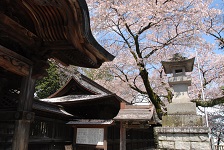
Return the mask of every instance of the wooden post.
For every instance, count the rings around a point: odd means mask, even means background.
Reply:
[[[77,149],[76,146],[77,132],[77,127],[75,125],[74,130],[73,143],[73,150],[76,150]]]
[[[126,128],[124,123],[126,122],[120,121],[120,150],[126,150]]]
[[[107,150],[107,134],[108,136],[107,131],[108,131],[106,126],[105,128],[104,126],[104,141],[103,146],[104,144],[104,150]]]
[[[34,96],[35,80],[31,78],[32,72],[32,67],[30,67],[29,74],[28,76],[24,77],[21,86],[20,93],[19,104],[18,102],[17,112],[15,116],[17,119],[15,122],[15,129],[12,146],[12,150],[26,150],[28,149],[29,137],[30,124],[32,119],[34,118],[34,113],[30,112],[32,111],[33,98]]]

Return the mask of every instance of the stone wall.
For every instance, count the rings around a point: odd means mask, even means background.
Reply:
[[[163,150],[161,149],[167,150],[171,149],[182,150],[208,150],[212,149],[210,147],[208,134],[209,130],[207,127],[155,127],[154,129],[155,131],[155,135],[157,143],[157,148]]]

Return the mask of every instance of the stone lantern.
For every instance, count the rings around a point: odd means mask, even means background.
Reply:
[[[172,87],[174,91],[174,95],[171,103],[167,107],[167,115],[162,117],[162,127],[154,127],[155,135],[157,142],[157,148],[161,150],[172,149],[176,149],[187,150],[192,149],[209,150],[210,148],[208,133],[209,133],[209,127],[203,127],[202,116],[196,114],[196,104],[190,101],[188,94],[188,88],[191,84],[191,77],[186,75],[186,72],[192,72],[194,62],[194,58],[188,59],[182,57],[178,54],[175,54],[173,58],[169,61],[163,61],[162,64],[164,68],[166,74],[174,74],[168,78],[168,84]]]
[[[181,115],[188,114],[196,114],[196,104],[191,102],[188,93],[188,86],[192,85],[191,84],[191,77],[186,75],[186,72],[192,72],[195,58],[187,59],[186,58],[179,55],[180,54],[175,54],[173,58],[169,61],[162,61],[162,64],[164,68],[165,73],[168,74],[173,74],[173,76],[168,78],[168,82],[171,87],[172,87],[174,91],[174,95],[172,101],[172,103],[167,106],[168,115],[183,114]]]

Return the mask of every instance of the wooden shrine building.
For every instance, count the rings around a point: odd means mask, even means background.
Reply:
[[[89,150],[98,149],[102,149],[107,150],[108,143],[107,140],[108,128],[114,125],[113,118],[116,116],[120,109],[120,103],[123,102],[127,103],[122,99],[115,94],[109,91],[95,82],[91,80],[85,76],[81,74],[76,74],[60,89],[49,97],[45,99],[41,99],[42,102],[47,102],[55,105],[59,105],[63,107],[65,111],[75,116],[67,122],[68,127],[73,127],[73,141],[72,146],[77,150],[83,150],[87,149]],[[118,128],[117,139],[119,140],[119,130]],[[117,145],[119,145],[119,141],[118,141]]]
[[[96,42],[91,33],[89,24],[90,24],[88,9],[85,0],[1,0],[0,3],[0,149],[15,150],[28,150],[29,134],[33,132],[30,129],[31,123],[35,118],[35,111],[42,115],[43,111],[33,109],[33,101],[35,80],[47,75],[45,69],[49,67],[47,61],[50,57],[65,65],[73,65],[94,68],[98,68],[104,61],[111,61],[114,57]],[[53,116],[56,117],[53,112],[55,110],[60,109],[55,106],[51,113],[48,113],[46,118]],[[46,109],[45,112],[50,111]],[[42,126],[43,122],[39,124]]]
[[[119,122],[120,126],[120,150],[133,150],[154,148],[155,144],[153,131],[153,127],[157,124],[154,111],[154,107],[152,104],[146,105],[129,105],[123,102],[121,104],[121,108],[119,112],[116,117],[113,118],[114,121]]]
[[[65,111],[73,115],[73,119],[70,119],[67,123],[68,127],[73,127],[73,138],[72,147],[76,150],[117,150],[120,148],[120,150],[131,150],[149,148],[154,146],[153,126],[156,124],[154,116],[154,107],[150,105],[144,106],[134,106],[119,97],[115,94],[109,91],[103,87],[81,74],[77,74],[72,77],[63,87],[49,97],[45,99],[41,99],[42,102],[47,102],[56,105],[62,106]],[[120,147],[124,145],[128,147],[126,149]]]

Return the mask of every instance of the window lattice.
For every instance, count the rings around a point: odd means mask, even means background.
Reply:
[[[0,109],[5,109],[16,108],[16,107],[18,103],[19,95],[19,91],[14,89],[9,89],[11,90],[3,91],[3,92],[0,96]]]

